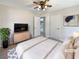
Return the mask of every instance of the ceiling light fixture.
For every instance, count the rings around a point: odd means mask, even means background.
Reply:
[[[48,7],[52,7],[52,5],[48,5],[47,2],[50,0],[44,0],[46,1],[42,1],[36,2],[35,1],[32,3],[36,4],[36,7],[33,9],[41,10],[45,11]]]

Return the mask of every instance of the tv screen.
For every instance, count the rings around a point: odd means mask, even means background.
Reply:
[[[15,24],[14,25],[14,32],[19,32],[28,31],[28,24],[21,24],[17,23]]]

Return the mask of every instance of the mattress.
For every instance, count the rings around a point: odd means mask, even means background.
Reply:
[[[32,39],[28,41],[26,41],[17,45],[16,50],[18,58],[19,59],[53,59],[53,58],[55,54],[58,50],[61,45],[62,44],[58,42],[54,40],[53,40],[43,37],[39,37]]]

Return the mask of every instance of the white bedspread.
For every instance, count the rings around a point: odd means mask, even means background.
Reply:
[[[57,59],[57,57],[55,57],[56,56],[55,54],[56,54],[56,53],[58,51],[61,44],[58,42],[50,39],[48,39],[44,37],[38,37],[38,38],[35,38],[28,41],[26,41],[17,45],[16,50],[18,56],[18,59],[55,59],[56,58]],[[59,55],[59,54],[58,54]],[[61,54],[62,55],[62,54]],[[58,56],[59,57],[59,56]],[[61,59],[62,59],[62,58]]]
[[[26,41],[17,45],[16,50],[18,57],[18,59],[20,59],[20,57],[25,50],[27,50],[33,46],[43,41],[48,40],[46,38],[42,37],[37,37],[39,38],[35,38],[28,41]]]

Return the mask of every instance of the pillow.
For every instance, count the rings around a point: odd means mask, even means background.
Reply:
[[[77,37],[76,39],[75,37],[74,47],[75,49],[79,47],[79,37]]]
[[[74,53],[74,49],[65,49],[65,54],[64,52],[65,59],[73,59]]]
[[[75,38],[79,37],[79,32],[74,32],[72,36]]]
[[[74,47],[74,39],[75,38],[71,37],[66,41],[68,42],[65,42],[64,47],[67,49],[73,49]]]
[[[74,59],[79,59],[79,48],[77,48],[76,50],[75,48]]]
[[[74,40],[76,40],[72,37],[70,37],[64,45],[64,49],[65,47],[64,52],[65,59],[73,59],[74,53]]]

